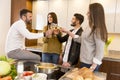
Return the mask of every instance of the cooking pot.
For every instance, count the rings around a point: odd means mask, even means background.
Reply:
[[[45,74],[50,74],[59,69],[57,65],[52,63],[50,63],[40,62],[39,64],[35,64],[35,65],[36,72],[47,73]]]

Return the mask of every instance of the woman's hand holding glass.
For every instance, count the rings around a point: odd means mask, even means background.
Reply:
[[[54,35],[56,35],[60,33],[60,30],[58,29],[54,29],[53,32]]]
[[[53,33],[53,31],[54,30],[50,29],[45,32],[45,36],[48,38],[51,38]]]

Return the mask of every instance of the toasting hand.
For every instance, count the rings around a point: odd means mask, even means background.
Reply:
[[[58,33],[59,35],[60,31],[59,29],[54,29],[53,32],[53,34],[57,35]]]
[[[72,66],[69,64],[71,63],[65,62],[63,62],[62,66],[67,68],[68,67]]]
[[[45,32],[45,36],[49,38],[52,36],[53,32],[53,31],[54,30],[50,29]]]
[[[68,31],[67,29],[62,27],[60,30],[65,33],[68,33],[69,29]]]

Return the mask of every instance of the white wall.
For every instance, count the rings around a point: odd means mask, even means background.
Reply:
[[[10,20],[11,6],[11,0],[0,0],[0,55],[4,55],[5,53],[4,49],[5,45],[6,35],[10,26]]]

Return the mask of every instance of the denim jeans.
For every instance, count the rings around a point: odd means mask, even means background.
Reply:
[[[46,62],[51,63],[58,64],[59,56],[59,54],[55,53],[43,53],[42,56],[42,62]]]
[[[91,68],[89,67],[93,64],[88,64],[81,62],[80,63],[80,68],[84,67]],[[99,71],[99,67],[101,66],[97,65],[96,69],[93,71]]]

